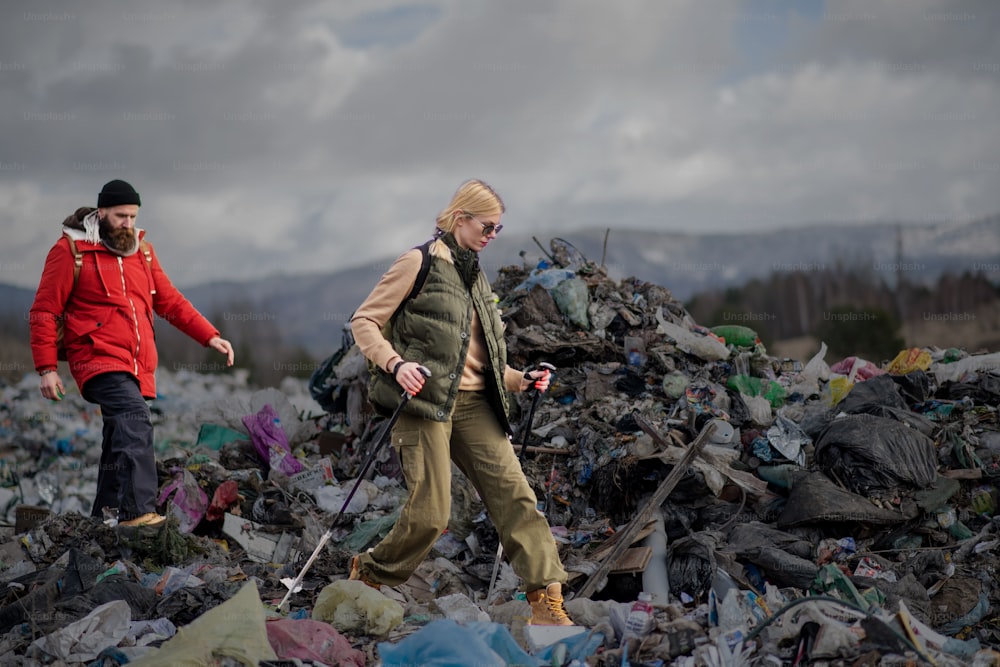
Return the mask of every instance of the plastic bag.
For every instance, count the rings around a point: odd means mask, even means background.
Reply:
[[[238,483],[234,480],[227,480],[216,488],[211,501],[206,511],[205,518],[210,521],[216,521],[222,518],[230,506],[239,500]]]
[[[763,396],[774,409],[783,405],[786,395],[786,391],[778,382],[745,375],[733,375],[728,378],[726,386],[742,394],[752,396]]]
[[[801,466],[805,466],[805,453],[802,448],[812,443],[808,435],[794,422],[781,414],[777,414],[774,423],[767,431],[766,435],[771,446],[783,455],[785,459],[792,461]]]
[[[117,645],[128,633],[131,619],[131,613],[128,603],[117,600],[99,606],[84,618],[69,624],[65,627],[50,634],[39,638],[30,645],[25,654],[28,658],[43,659],[46,664],[53,658],[61,660],[65,663],[85,663],[96,658],[104,647]]]
[[[477,622],[466,627],[448,619],[433,621],[397,644],[379,643],[378,648],[383,667],[409,667],[413,665],[439,666],[462,665],[478,665],[484,667],[504,667],[509,664],[539,666],[543,664],[539,658],[532,657],[521,649],[505,627],[497,624]],[[488,628],[482,626],[497,626]]]
[[[267,638],[279,659],[288,660],[295,659],[312,661],[330,665],[364,667],[365,657],[362,651],[352,648],[350,642],[328,623],[307,619],[276,618],[266,621]]]
[[[589,329],[589,318],[588,314],[589,298],[589,292],[586,282],[578,278],[563,281],[551,290],[552,297],[560,310],[572,324],[584,330]]]
[[[752,348],[761,341],[756,331],[748,327],[740,325],[721,325],[710,328],[711,332],[724,339],[725,344],[743,348]]]
[[[822,341],[820,349],[806,364],[794,379],[788,389],[789,394],[799,393],[807,398],[819,394],[819,382],[828,380],[830,376],[830,368],[824,359],[827,352],[827,344]]]
[[[312,613],[313,619],[329,622],[340,631],[347,632],[362,633],[375,636],[383,636],[403,622],[403,607],[394,600],[390,599],[358,580],[338,580],[323,588],[316,599]]]
[[[158,649],[135,660],[129,664],[138,667],[173,667],[186,664],[195,665],[219,664],[223,658],[230,658],[243,664],[255,665],[264,660],[276,660],[277,656],[268,641],[265,627],[264,610],[256,584],[251,580],[234,596],[197,617],[190,623],[179,628],[176,635],[162,644]]]
[[[729,358],[731,352],[729,348],[716,337],[709,335],[700,335],[686,328],[667,321],[662,314],[662,309],[657,309],[656,316],[659,323],[658,331],[670,337],[676,344],[679,349],[707,361],[723,360]]]
[[[179,521],[179,531],[186,534],[191,533],[204,516],[209,503],[208,498],[190,471],[183,469],[176,473],[174,479],[163,487],[158,498],[158,503],[163,504],[173,493],[168,513]]]
[[[243,422],[250,433],[250,437],[256,451],[262,462],[288,476],[301,472],[303,466],[291,453],[287,435],[282,427],[278,414],[270,404],[265,404],[257,413],[243,417]]]
[[[886,369],[886,373],[897,375],[904,375],[914,371],[926,371],[929,369],[932,359],[930,352],[916,347],[900,351],[898,355],[889,363]]]
[[[933,442],[929,437],[892,419],[863,414],[843,416],[832,421],[817,439],[814,456],[821,469],[832,477],[839,480],[856,493],[865,495],[871,490],[890,489],[902,484],[925,488],[933,484],[937,476],[937,457]]]
[[[547,290],[551,290],[564,281],[574,278],[576,274],[573,270],[551,268],[534,272],[524,281],[514,288],[513,294],[528,293],[536,284]]]
[[[988,354],[971,356],[949,363],[933,363],[930,368],[930,372],[934,375],[939,384],[947,382],[957,382],[963,380],[970,374],[982,371],[989,373],[1000,373],[1000,352]]]
[[[850,356],[843,359],[830,367],[831,372],[846,375],[851,382],[861,382],[886,373],[874,363],[854,356]]]

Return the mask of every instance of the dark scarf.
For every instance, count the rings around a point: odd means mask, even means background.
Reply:
[[[479,253],[469,249],[460,246],[452,233],[446,233],[441,236],[441,240],[448,246],[452,253],[453,263],[467,288],[471,289],[480,274]]]

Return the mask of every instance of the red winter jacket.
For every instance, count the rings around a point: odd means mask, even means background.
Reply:
[[[30,313],[30,341],[36,370],[57,369],[56,317],[64,317],[64,342],[71,373],[80,389],[91,377],[102,373],[120,371],[131,373],[138,379],[142,395],[150,399],[156,396],[154,375],[157,365],[153,320],[154,312],[204,346],[219,333],[173,285],[161,267],[150,243],[151,262],[147,260],[141,250],[127,257],[120,257],[102,245],[76,239],[77,250],[84,255],[79,277],[74,287],[74,258],[65,233],[49,252]],[[139,239],[144,236],[144,230],[137,230]]]

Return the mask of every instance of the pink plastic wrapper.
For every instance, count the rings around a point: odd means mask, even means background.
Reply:
[[[351,644],[332,626],[325,622],[307,619],[296,620],[283,618],[266,621],[266,628],[268,641],[278,657],[284,660],[296,659],[306,660],[344,667],[365,667],[365,655],[359,650],[352,648]]]
[[[864,381],[886,373],[886,371],[880,368],[872,362],[852,356],[843,359],[830,367],[830,371],[840,375],[849,376],[853,368],[854,372],[853,382],[857,382]]]

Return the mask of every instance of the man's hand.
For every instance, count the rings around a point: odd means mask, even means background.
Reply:
[[[234,349],[229,341],[218,336],[209,339],[208,346],[227,356],[227,366],[232,366],[234,362]]]
[[[40,386],[41,394],[46,398],[53,401],[58,401],[62,399],[65,394],[65,389],[57,371],[44,373],[40,378]]]

